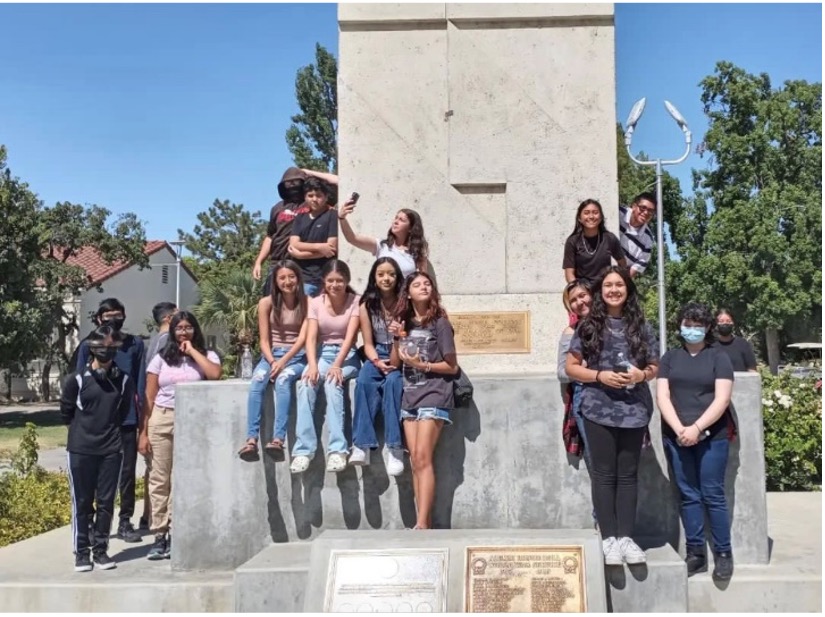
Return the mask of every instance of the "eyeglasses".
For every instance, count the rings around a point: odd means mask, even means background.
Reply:
[[[190,326],[187,326],[183,327],[176,327],[175,330],[176,333],[191,333],[195,331],[194,327]]]
[[[653,215],[655,212],[655,208],[644,207],[640,206],[637,205],[636,207],[641,214]]]

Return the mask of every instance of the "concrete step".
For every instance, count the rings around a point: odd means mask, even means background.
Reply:
[[[310,565],[310,557],[312,546],[310,542],[272,544],[246,563],[235,570],[234,577],[235,598],[234,611],[239,612],[248,612],[286,613],[303,612],[304,603]]]
[[[646,548],[647,563],[642,565],[605,566],[605,576],[608,592],[608,609],[615,613],[668,612],[688,612],[688,588],[685,562],[670,545]]]

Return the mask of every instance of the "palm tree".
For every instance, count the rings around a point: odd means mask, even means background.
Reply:
[[[257,304],[261,297],[259,283],[253,279],[248,269],[236,267],[223,273],[218,274],[202,283],[199,302],[192,310],[204,328],[218,327],[228,331],[229,355],[239,355],[244,345],[253,345],[257,340]]]

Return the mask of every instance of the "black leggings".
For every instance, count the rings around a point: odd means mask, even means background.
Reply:
[[[590,448],[592,493],[595,510],[602,537],[632,537],[636,514],[638,487],[637,474],[645,428],[619,428],[601,425],[584,418],[587,441]]]

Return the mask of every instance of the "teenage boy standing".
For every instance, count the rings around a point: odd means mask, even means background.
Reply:
[[[635,197],[630,208],[620,205],[620,242],[630,270],[631,277],[636,277],[644,273],[649,263],[654,242],[654,236],[648,225],[652,220],[656,210],[656,196],[649,192],[643,192]]]
[[[146,368],[151,360],[166,344],[169,334],[169,324],[178,307],[173,302],[160,302],[153,307],[152,315],[157,327],[157,331],[149,340],[144,357],[143,375],[145,381]],[[151,505],[148,488],[149,484],[148,478],[151,471],[151,456],[145,456],[144,491],[144,504],[143,513],[139,520],[139,530],[148,532],[151,518]]]
[[[99,326],[86,341],[92,360],[88,365],[66,377],[62,390],[60,409],[62,419],[68,426],[67,452],[70,486],[72,498],[72,525],[76,572],[92,571],[94,563],[103,570],[115,568],[116,564],[108,555],[108,544],[114,510],[114,503],[123,456],[122,425],[129,412],[135,394],[134,383],[113,361],[121,343],[121,337],[111,326]],[[90,533],[90,520],[94,522]]]
[[[306,296],[315,297],[320,293],[322,287],[321,272],[325,264],[337,256],[338,232],[337,211],[328,207],[329,188],[326,182],[316,177],[311,177],[305,183],[305,203],[309,208],[308,212],[299,214],[293,223],[288,250],[289,256],[294,260],[301,270]]]
[[[130,410],[121,427],[121,437],[123,445],[123,467],[120,475],[119,486],[121,500],[117,537],[123,541],[133,543],[142,541],[142,537],[134,528],[131,521],[135,508],[135,481],[137,457],[137,441],[138,411],[141,407],[145,389],[144,355],[145,351],[142,339],[130,334],[123,334],[121,338],[121,345],[114,358],[114,362],[121,372],[127,375],[135,386],[134,392],[130,399]],[[119,335],[126,317],[125,306],[114,297],[101,301],[94,319],[96,325],[108,325]],[[82,374],[89,361],[89,339],[80,344],[77,355],[76,371]]]

